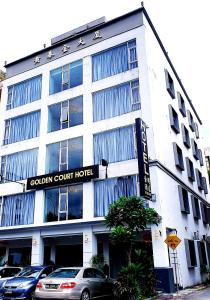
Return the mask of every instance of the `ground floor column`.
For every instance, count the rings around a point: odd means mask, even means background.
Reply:
[[[51,245],[50,258],[51,261],[55,263],[56,253],[56,246],[55,245]]]
[[[39,232],[32,234],[32,244],[31,261],[31,265],[41,265],[43,264],[44,248],[44,244],[43,239],[40,234],[40,232]]]
[[[84,229],[83,234],[83,266],[90,266],[91,264],[91,260],[92,256],[97,254],[97,239],[95,234],[93,233],[92,228],[93,227],[89,227],[89,228]]]

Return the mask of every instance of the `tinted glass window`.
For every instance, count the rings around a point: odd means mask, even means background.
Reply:
[[[83,274],[83,278],[95,278],[95,273],[93,269],[91,268],[87,269],[85,269]]]
[[[75,278],[78,273],[81,270],[79,269],[58,269],[52,273],[47,277],[51,278]]]
[[[19,272],[22,270],[19,268],[2,268],[4,269],[0,270],[0,274],[1,278],[9,277],[13,277],[14,276]]]
[[[95,277],[98,278],[105,278],[105,275],[100,271],[96,269],[95,270]]]

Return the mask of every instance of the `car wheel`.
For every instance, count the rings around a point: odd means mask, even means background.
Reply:
[[[86,291],[83,291],[81,296],[81,300],[90,300],[90,296],[88,291],[84,290]]]

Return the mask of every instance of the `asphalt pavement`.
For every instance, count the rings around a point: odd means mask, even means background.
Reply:
[[[198,289],[200,288],[193,290],[194,289],[181,290],[179,294],[167,295],[163,295],[155,299],[158,300],[167,300],[178,299],[195,300],[210,300],[210,287],[206,288],[204,288]]]

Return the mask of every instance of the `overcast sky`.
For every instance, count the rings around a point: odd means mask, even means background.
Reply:
[[[49,47],[51,38],[75,28],[100,17],[104,16],[109,20],[133,10],[141,6],[141,1],[133,0],[58,0],[0,0],[0,69],[3,69],[4,61],[10,62],[41,49],[44,43]],[[204,124],[203,128],[204,142],[205,146],[210,146],[210,129],[209,102],[210,76],[209,72],[210,68],[210,19],[209,15],[210,9],[210,0],[145,0],[144,5],[167,51],[190,97]]]

